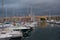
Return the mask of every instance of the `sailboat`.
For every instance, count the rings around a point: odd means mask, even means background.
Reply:
[[[26,26],[31,27],[36,27],[37,25],[37,21],[35,21],[35,16],[32,12],[32,6],[31,8],[29,16],[31,17],[31,21],[30,19],[31,23],[25,23]]]
[[[0,34],[0,40],[2,38],[2,40],[5,39],[7,40],[8,39],[9,40],[10,38],[15,39],[16,37],[19,37],[19,38],[23,36],[22,32],[24,30],[24,31],[30,30],[30,27],[25,26],[18,23],[16,23],[16,25],[13,25],[12,23],[8,23],[7,20],[3,23],[2,27],[4,26],[5,27],[7,26],[7,28],[4,29],[4,31],[1,32],[1,34]],[[6,18],[7,18],[7,13],[6,13]],[[8,31],[5,31],[5,29]],[[21,31],[21,30],[23,30]],[[6,39],[6,38],[8,38]],[[11,26],[12,25],[12,26]],[[9,30],[9,31],[8,30]],[[16,39],[17,40],[17,39]]]
[[[47,23],[54,24],[55,22],[52,18],[51,20],[52,15],[51,17],[51,12],[49,12],[49,16],[47,17],[49,17],[47,21]]]
[[[17,33],[17,32],[13,33],[15,31],[11,32],[11,30],[9,31],[8,30],[5,30],[4,25],[7,26],[4,24],[4,20],[3,20],[3,22],[2,22],[2,27],[4,29],[0,30],[0,40],[9,40],[11,37],[14,37],[14,35],[11,35],[12,32],[13,34]],[[4,0],[2,0],[2,14],[3,14],[3,17],[2,17],[4,19]],[[17,35],[15,35],[15,38],[18,34]],[[19,34],[21,36],[19,31]],[[11,33],[10,32],[11,32]]]
[[[60,20],[55,20],[55,24],[56,24],[60,25]]]
[[[8,16],[7,15],[8,14],[7,11],[8,11],[6,7],[6,19],[4,22],[4,25],[2,26],[7,27],[13,26],[12,23],[7,20]]]
[[[13,23],[14,25],[7,28],[10,30],[25,30],[26,29],[27,30],[31,28],[29,27],[28,27],[24,25],[23,25],[20,23],[16,22],[16,21],[15,19]],[[15,12],[13,9],[13,17],[15,13]]]

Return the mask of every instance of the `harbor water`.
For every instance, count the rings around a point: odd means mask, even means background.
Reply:
[[[52,24],[44,23],[40,23],[38,27],[34,30],[33,30],[31,35],[28,39],[27,37],[26,40],[60,40],[60,25]]]

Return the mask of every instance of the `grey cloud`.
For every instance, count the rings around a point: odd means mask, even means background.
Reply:
[[[18,8],[28,6],[31,4],[35,4],[33,5],[37,4],[41,4],[42,5],[46,3],[46,4],[50,5],[59,4],[60,1],[58,0],[59,1],[55,0],[4,0],[4,4],[5,2],[4,7],[11,7],[12,8],[13,7]],[[0,4],[1,4],[1,3],[0,2]]]
[[[39,15],[40,14],[41,15],[49,13],[50,11],[52,11],[52,14],[56,13],[55,14],[59,14],[60,13],[60,0],[4,0],[4,6],[5,8],[15,8],[18,11],[18,9],[20,9],[19,11],[21,11],[21,7],[23,9],[29,7],[30,8],[30,6],[32,6],[32,8],[35,8],[36,10],[34,10],[34,13]],[[0,1],[0,9],[2,7],[1,4],[2,2]],[[11,10],[9,9],[9,10]],[[23,11],[23,10],[22,10]],[[22,12],[21,13],[22,13]]]

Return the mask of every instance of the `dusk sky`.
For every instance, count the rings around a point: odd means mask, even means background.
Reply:
[[[60,0],[4,0],[4,10],[5,12],[3,13],[7,13],[9,15],[13,13],[13,11],[11,12],[12,9],[14,9],[16,15],[18,11],[18,14],[24,15],[22,14],[29,14],[29,12],[27,13],[27,9],[30,10],[28,9],[32,7],[33,14],[34,12],[36,16],[37,15],[49,15],[50,12],[52,15],[60,15]],[[0,0],[0,16],[2,15],[2,11],[1,13],[2,9],[2,0]],[[7,10],[9,11],[6,11]],[[25,12],[25,10],[26,10],[26,11]]]

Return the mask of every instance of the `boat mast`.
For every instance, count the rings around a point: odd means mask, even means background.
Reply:
[[[32,6],[31,7],[30,13],[32,14],[30,14],[31,18],[31,21],[35,21],[35,17],[32,11],[33,11]]]
[[[13,10],[12,14],[13,16],[12,17],[14,22],[15,20],[15,9],[13,7],[12,11]]]
[[[2,0],[2,18],[3,18],[2,22],[4,22],[4,0]]]
[[[33,17],[32,14],[33,16],[32,11],[32,7],[31,5],[30,13],[31,21],[33,21]]]
[[[49,22],[51,19],[51,12],[49,10]]]
[[[6,9],[6,23],[7,21],[7,7]]]
[[[16,23],[15,13],[15,9],[13,7],[13,14],[12,12],[13,16],[12,19],[13,17],[13,24],[15,27]]]

